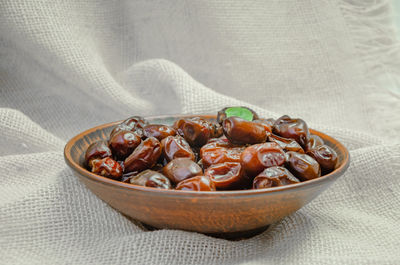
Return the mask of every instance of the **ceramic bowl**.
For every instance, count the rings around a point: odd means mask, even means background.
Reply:
[[[349,165],[349,152],[340,142],[325,134],[311,129],[310,132],[319,136],[338,153],[338,166],[336,170],[319,178],[295,184],[265,189],[249,190],[205,192],[168,190],[132,185],[103,177],[92,173],[83,166],[85,152],[88,146],[95,141],[107,139],[114,126],[122,121],[97,126],[85,131],[72,138],[66,145],[64,151],[65,161],[79,179],[98,197],[123,214],[154,228],[178,229],[216,235],[224,237],[239,237],[252,235],[263,230],[269,225],[293,213],[311,201],[327,188],[346,171]],[[186,115],[147,117],[146,119],[151,123],[171,124],[177,119],[184,117],[193,117]],[[214,115],[200,115],[208,119],[215,119]]]

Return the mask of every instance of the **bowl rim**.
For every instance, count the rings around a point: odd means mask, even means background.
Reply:
[[[343,151],[343,162],[340,166],[330,173],[317,178],[294,184],[283,186],[273,187],[262,189],[233,190],[219,191],[196,191],[165,189],[159,189],[151,187],[140,186],[126,183],[108,178],[92,173],[73,160],[70,154],[71,149],[75,142],[94,131],[119,124],[122,120],[103,124],[91,128],[84,131],[71,138],[64,147],[64,158],[68,166],[76,172],[90,180],[103,184],[139,192],[150,192],[154,195],[171,196],[181,196],[200,197],[229,196],[260,195],[296,189],[301,189],[301,187],[314,186],[330,180],[335,179],[342,175],[348,168],[350,163],[350,155],[348,150],[342,143],[330,136],[314,129],[310,129],[310,133],[318,135],[322,138],[334,143],[339,149]],[[179,114],[171,114],[169,115],[164,115],[148,116],[143,118],[148,119],[183,118],[197,117],[200,116],[206,118],[216,119],[216,115],[204,114],[187,114],[183,115]]]

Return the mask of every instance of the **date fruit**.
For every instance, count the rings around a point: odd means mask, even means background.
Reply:
[[[124,159],[133,152],[136,147],[141,143],[141,139],[140,136],[135,133],[131,131],[122,130],[113,134],[109,141],[109,145],[112,152],[118,159]]]
[[[315,135],[310,135],[310,136],[306,149],[307,151],[315,148],[321,145],[324,145],[324,141],[319,136]]]
[[[208,144],[204,145],[200,150],[200,157],[202,160],[203,167],[207,169],[210,165],[222,163],[227,162],[240,162],[240,158],[241,154],[246,147],[232,145],[227,139],[217,138],[219,139],[211,139]]]
[[[141,172],[140,173],[129,178],[129,182],[128,183],[136,185],[150,187],[162,189],[171,189],[171,185],[170,181],[167,177],[160,173],[159,172],[147,169]]]
[[[224,163],[216,164],[209,167],[205,172],[205,176],[208,176],[214,184],[217,189],[225,190],[226,189],[238,189],[249,186],[249,180],[246,175],[240,163],[236,162],[226,162]]]
[[[267,135],[264,126],[259,123],[254,122],[245,120],[237,117],[231,117],[224,119],[223,123],[222,123],[224,134],[229,141],[234,144],[253,144],[265,142],[267,138]]]
[[[169,178],[172,182],[176,184],[184,180],[195,176],[200,175],[203,173],[201,167],[190,159],[188,158],[176,158],[171,161],[163,168],[163,172],[165,176]]]
[[[287,155],[287,159],[286,166],[292,174],[302,181],[308,180],[320,177],[321,175],[321,171],[320,166],[316,160],[310,156],[306,154],[302,154],[294,152],[287,152],[286,155]]]
[[[122,130],[132,131],[134,132],[141,137],[143,137],[143,128],[149,123],[142,117],[138,116],[134,116],[125,120],[118,125],[114,128],[110,135],[110,138],[116,133]]]
[[[305,153],[303,149],[298,142],[295,141],[295,140],[282,137],[278,136],[274,134],[270,134],[268,138],[269,141],[277,143],[285,152],[292,151],[300,153]]]
[[[91,168],[91,160],[96,159],[100,159],[112,156],[112,152],[105,141],[98,141],[89,145],[89,146],[85,154],[85,162],[88,167]]]
[[[165,138],[169,136],[174,136],[176,135],[176,131],[172,127],[164,125],[156,124],[149,124],[151,125],[147,125],[143,128],[144,136],[148,138],[150,137],[154,137],[158,139],[160,141]]]
[[[161,154],[161,146],[159,141],[155,137],[151,137],[141,142],[141,143],[133,152],[133,153],[126,158],[124,162],[125,172],[135,172],[135,171],[139,172],[152,167],[156,164]]]
[[[292,184],[300,182],[293,174],[289,172],[286,168],[278,166],[274,166],[276,167],[270,167],[261,172],[259,175],[257,175],[253,181],[253,188],[255,189],[259,189],[272,187],[281,186]]]
[[[246,148],[241,155],[241,163],[245,171],[249,177],[255,177],[260,173],[266,168],[274,166],[280,166],[284,164],[285,160],[285,154],[282,149],[278,144],[269,142],[268,143],[258,144],[252,145]]]
[[[272,120],[266,119],[257,119],[259,120],[254,120],[253,122],[261,124],[264,128],[267,133],[267,137],[271,132],[272,134],[272,130],[273,122],[270,121]]]
[[[118,162],[109,157],[105,157],[107,158],[99,159],[93,159],[91,160],[91,164],[92,172],[105,177],[113,179],[118,179],[122,176],[123,172],[122,168]]]
[[[173,126],[178,133],[180,135],[185,138],[185,140],[191,145],[189,146],[200,147],[207,143],[210,138],[214,137],[218,133],[212,123],[204,119],[200,118],[193,118],[189,119],[181,119],[176,121]]]
[[[333,149],[326,145],[320,145],[316,147],[315,148],[308,151],[307,154],[314,158],[319,164],[321,168],[323,174],[325,174],[329,173],[335,169],[338,160],[337,153]]]
[[[161,141],[163,155],[166,160],[169,161],[173,160],[173,159],[181,157],[185,157],[195,161],[195,155],[194,153],[187,142],[186,142],[184,138],[178,135],[176,136],[169,136],[165,138]]]
[[[180,182],[176,187],[176,190],[199,191],[215,191],[216,189],[214,184],[210,179],[209,177],[203,176],[196,176],[191,178],[190,178]]]
[[[310,135],[308,127],[306,123],[301,119],[293,119],[286,115],[284,115],[275,121],[274,126],[273,124],[272,132],[277,135],[286,138],[291,138],[295,140],[297,142],[304,148],[305,148],[308,142]]]

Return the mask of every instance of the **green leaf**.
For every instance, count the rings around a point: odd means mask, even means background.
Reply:
[[[230,107],[225,110],[226,116],[227,118],[233,116],[239,117],[246,120],[251,121],[253,120],[253,114],[249,109],[242,107]]]

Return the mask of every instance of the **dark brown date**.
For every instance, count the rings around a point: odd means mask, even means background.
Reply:
[[[226,110],[229,108],[233,108],[231,107],[226,107],[219,111],[218,110],[217,117],[217,122],[220,124],[222,124],[223,120],[227,118]],[[253,115],[253,119],[251,120],[255,120],[259,119],[259,117],[256,112],[249,108],[242,106],[238,107],[233,107],[236,108],[241,108],[246,109],[252,113]]]
[[[300,182],[295,176],[291,173],[286,168],[278,166],[274,166],[276,167],[271,167],[266,169],[263,171],[258,175],[257,175],[253,181],[253,188],[255,189],[259,189],[272,187],[281,186],[292,184]]]
[[[113,156],[112,155],[112,153],[110,149],[105,141],[99,141],[95,142],[90,145],[89,146],[85,154],[85,162],[88,167],[91,168],[91,160],[96,159],[100,159]]]
[[[220,147],[227,147],[225,148],[231,147],[235,147],[236,145],[231,144],[227,138],[211,138],[205,146],[204,144],[200,150],[209,148]]]
[[[150,187],[162,189],[171,189],[171,185],[170,181],[167,177],[157,171],[149,170],[150,169],[143,171],[138,174],[131,177],[130,178],[128,183],[136,185]]]
[[[118,179],[122,176],[123,172],[122,168],[118,162],[109,157],[105,157],[107,158],[99,159],[93,159],[91,160],[91,164],[92,172],[105,177],[113,179]]]
[[[324,145],[324,141],[319,136],[315,135],[310,135],[309,141],[308,141],[306,149],[307,151],[315,148],[321,145]]]
[[[271,123],[271,120],[267,119],[259,119],[257,120],[253,120],[253,122],[261,124],[264,128],[267,133],[268,136],[271,132],[272,134],[272,129],[273,123]]]
[[[285,154],[282,149],[278,144],[269,142],[268,143],[258,144],[252,145],[246,148],[241,155],[241,163],[246,173],[250,177],[255,177],[266,168],[274,166],[280,166],[284,164],[285,160]]]
[[[288,152],[286,153],[287,157],[286,166],[292,174],[302,181],[313,179],[317,178],[321,176],[321,171],[319,163],[313,158],[310,156],[306,154],[302,154],[294,152]]]
[[[255,122],[249,121],[236,117],[231,117],[224,119],[222,126],[223,126],[224,135],[228,138],[231,143],[236,144],[253,144],[265,142],[267,138],[267,135],[263,125]]]
[[[110,134],[110,138],[112,138],[114,134],[115,134],[121,131],[131,131],[133,129],[134,132],[134,129],[127,126],[128,125],[122,124],[117,124],[119,125],[115,126],[113,130],[112,130]]]
[[[189,158],[194,161],[195,161],[195,155],[189,145],[182,136],[168,136],[161,141],[163,156],[169,161],[179,157],[184,157]]]
[[[152,167],[156,164],[161,154],[161,146],[159,141],[155,137],[151,137],[141,142],[141,143],[133,152],[133,153],[126,158],[124,162],[125,172],[135,172],[135,171],[139,172]]]
[[[127,131],[123,130],[113,134],[109,141],[109,145],[112,152],[118,159],[124,159],[133,152],[136,147],[141,143],[141,139],[140,136],[135,133],[131,131]]]
[[[215,191],[216,189],[214,184],[210,179],[209,177],[203,176],[196,176],[191,178],[190,178],[180,182],[176,187],[176,190],[201,191]]]
[[[148,138],[150,137],[154,137],[158,139],[160,141],[165,138],[169,136],[174,136],[176,135],[176,131],[172,127],[164,125],[154,124],[149,124],[151,125],[147,125],[143,128],[144,134],[144,136]]]
[[[171,161],[163,168],[163,172],[165,176],[169,178],[172,182],[176,184],[184,180],[198,175],[202,175],[202,171],[201,167],[190,159],[188,158],[176,158]]]
[[[138,116],[134,116],[125,120],[118,125],[114,128],[110,135],[110,138],[116,133],[122,130],[132,131],[137,133],[140,137],[143,137],[143,128],[149,123],[142,117]]]
[[[148,123],[143,117],[139,116],[133,116],[123,121],[121,124],[124,124],[128,126],[129,127],[133,128],[135,127],[144,128]]]
[[[307,154],[314,158],[320,165],[323,174],[326,174],[334,170],[336,166],[338,160],[337,153],[333,149],[326,145],[320,145],[316,147],[315,148],[308,151]]]
[[[204,145],[200,150],[200,156],[202,160],[203,167],[207,169],[210,165],[217,164],[227,162],[240,162],[240,158],[241,154],[246,147],[236,146],[233,145],[226,139],[219,138],[214,140],[214,139],[210,140],[208,144]]]
[[[200,147],[208,142],[209,139],[214,136],[214,128],[212,124],[204,119],[200,118],[192,118],[190,119],[181,119],[176,121],[173,126],[176,131],[180,135],[185,138],[185,139],[191,146]]]
[[[244,170],[242,168],[241,164],[236,162],[224,162],[226,163],[217,164],[210,166],[205,172],[205,176],[208,176],[214,184],[217,189],[225,190],[226,189],[238,189],[249,186],[249,180],[245,174]]]
[[[233,157],[229,155],[227,151],[229,149],[220,147],[216,147],[214,148],[207,148],[207,150],[202,149],[201,152],[201,158],[202,164],[204,168],[208,168],[211,165],[226,162],[236,162],[240,161],[240,154],[235,156],[235,154]]]
[[[293,119],[286,115],[284,115],[275,121],[274,126],[273,124],[272,132],[277,135],[286,138],[291,138],[298,142],[303,148],[305,148],[308,142],[310,135],[308,127],[306,123],[301,119]]]
[[[303,149],[300,145],[299,143],[292,139],[281,137],[274,134],[270,134],[268,137],[268,139],[270,142],[274,142],[278,144],[285,152],[292,151],[301,153],[305,153]]]

